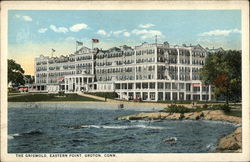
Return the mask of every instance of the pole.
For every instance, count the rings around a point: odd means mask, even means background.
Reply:
[[[51,57],[53,57],[54,50],[52,48]]]
[[[92,41],[92,51],[93,49],[93,39]]]
[[[155,35],[155,43],[157,47],[157,35]]]
[[[77,51],[77,41],[76,43],[76,53]]]

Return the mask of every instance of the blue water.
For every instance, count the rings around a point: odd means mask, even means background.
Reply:
[[[138,113],[142,111],[152,111],[152,108],[138,107],[133,109],[133,105],[124,109],[118,109],[116,104],[112,105],[98,104],[62,104],[10,104],[8,108],[8,152],[11,153],[200,153],[213,152],[219,138],[224,135],[229,133],[235,129],[236,125],[224,122],[207,121],[203,120],[198,121],[182,120],[154,122],[142,121],[119,121],[114,118],[118,116]],[[166,139],[176,139],[173,141],[163,141]],[[80,128],[80,126],[85,126],[85,128]]]

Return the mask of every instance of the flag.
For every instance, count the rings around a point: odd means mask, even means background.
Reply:
[[[64,79],[64,77],[60,77],[59,79],[58,77],[58,81],[63,81]]]
[[[92,39],[92,42],[95,43],[99,43],[99,40],[97,39]]]
[[[53,50],[52,48],[52,52],[55,52],[54,48]]]
[[[78,46],[82,46],[83,44],[83,42],[76,41],[76,42]]]
[[[193,83],[192,85],[195,87],[199,87],[200,85],[200,83]]]

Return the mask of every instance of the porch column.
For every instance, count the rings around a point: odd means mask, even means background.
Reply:
[[[211,101],[211,85],[209,85],[209,96],[208,100]]]
[[[193,84],[191,83],[190,89],[191,87],[190,92],[191,92],[190,99],[193,100]]]
[[[202,101],[202,83],[200,83],[200,101]]]
[[[155,101],[158,101],[158,82],[155,82]]]
[[[184,83],[184,100],[186,100],[186,83]]]
[[[177,88],[177,100],[179,101],[180,100],[179,97],[180,85],[179,87],[180,83],[178,81]],[[178,75],[178,79],[179,81],[179,77]],[[179,68],[178,69],[179,71]]]

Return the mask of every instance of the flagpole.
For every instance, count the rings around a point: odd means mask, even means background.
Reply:
[[[157,35],[155,35],[155,43],[157,47]]]
[[[76,53],[77,51],[77,41],[76,43]]]
[[[52,48],[51,57],[53,57],[53,53],[56,51],[53,49]]]
[[[92,51],[93,49],[93,39],[92,41]]]

